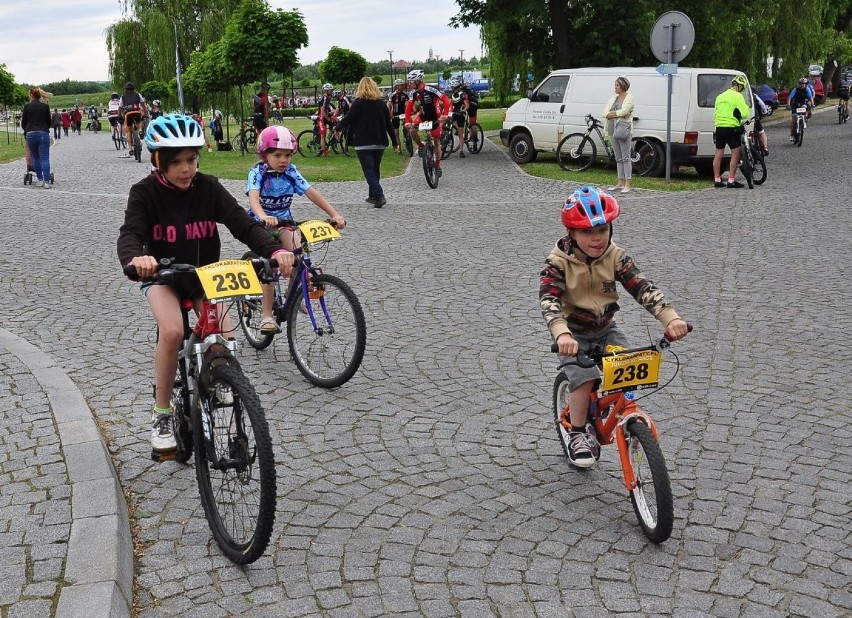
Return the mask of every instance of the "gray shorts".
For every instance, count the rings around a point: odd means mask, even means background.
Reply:
[[[578,342],[580,351],[587,349],[591,345],[598,345],[605,349],[606,345],[612,344],[627,347],[629,342],[626,337],[616,326],[612,325],[604,331],[594,336],[572,333],[573,338]],[[569,390],[574,390],[585,382],[599,380],[601,376],[600,370],[596,367],[584,368],[574,364],[565,365],[563,370],[569,381]],[[574,358],[572,357],[559,355],[560,364]]]

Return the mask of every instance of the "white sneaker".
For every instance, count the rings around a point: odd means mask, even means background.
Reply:
[[[176,450],[177,446],[173,428],[172,418],[172,414],[163,414],[152,412],[151,446],[153,450],[160,452],[168,452]]]
[[[44,189],[51,189],[53,188],[50,182],[48,181],[44,181],[42,185]]]

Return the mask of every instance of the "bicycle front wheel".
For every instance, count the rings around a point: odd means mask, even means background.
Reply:
[[[204,391],[202,409],[194,414],[194,432],[196,459],[196,476],[204,512],[215,540],[228,559],[237,564],[248,564],[258,559],[268,546],[275,518],[276,492],[276,475],[271,441],[264,413],[255,390],[239,369],[229,364],[210,367]]]
[[[232,140],[232,149],[235,151],[244,152],[246,149],[245,135],[241,130]]]
[[[287,336],[291,355],[298,369],[309,382],[324,388],[338,387],[346,382],[356,373],[362,361],[366,343],[366,328],[363,310],[357,297],[348,284],[332,274],[310,275],[311,286],[307,296],[315,322],[315,326],[306,310],[304,290],[300,287],[295,293],[287,320]]]
[[[672,492],[665,461],[659,445],[647,425],[637,419],[627,426],[627,445],[629,461],[638,486],[630,492],[630,498],[641,528],[650,541],[660,543],[670,538],[674,521]]]
[[[795,138],[795,142],[797,147],[801,147],[803,140],[804,129],[803,122],[800,118],[797,125],[797,132]]]
[[[321,149],[320,142],[315,139],[314,130],[308,129],[299,133],[297,140],[299,154],[305,157],[314,156],[319,156],[321,153]]]
[[[430,188],[434,189],[437,188],[439,180],[438,178],[437,157],[434,144],[431,140],[427,140],[422,150],[422,160],[425,177]]]
[[[592,140],[586,135],[581,133],[575,133],[568,135],[562,139],[557,148],[557,160],[559,164],[564,170],[572,172],[579,172],[588,169],[592,164],[596,157],[596,146]]]
[[[750,151],[752,158],[752,173],[755,185],[762,185],[765,181],[767,177],[767,169],[763,152],[760,144],[755,143],[751,145]]]
[[[484,139],[484,134],[481,126],[477,123],[474,123],[465,128],[465,142],[469,151],[473,154],[477,154],[482,150]]]
[[[237,311],[241,328],[249,344],[254,348],[260,350],[267,348],[272,342],[273,338],[272,334],[264,333],[261,329],[262,309],[260,299],[243,299],[237,303]]]
[[[645,176],[651,173],[657,166],[658,162],[657,149],[652,142],[644,138],[639,137],[632,140],[631,154],[632,172],[633,176]]]

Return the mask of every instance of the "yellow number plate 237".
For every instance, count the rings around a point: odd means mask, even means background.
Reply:
[[[300,224],[299,228],[305,239],[310,243],[314,243],[328,241],[341,236],[336,228],[328,222],[320,220],[310,220]]]
[[[262,295],[262,289],[255,270],[250,261],[238,260],[225,260],[197,268],[196,272],[203,287],[206,297],[210,300],[239,296]]]
[[[601,390],[603,394],[614,392],[652,388],[658,386],[661,357],[661,352],[654,350],[605,357],[602,362],[603,374]]]

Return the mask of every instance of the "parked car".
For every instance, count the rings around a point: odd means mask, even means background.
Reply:
[[[773,88],[767,84],[762,84],[756,88],[757,96],[768,106],[774,111],[779,107],[779,96]]]
[[[821,77],[821,76],[810,76],[809,81],[814,90],[814,101],[815,105],[820,105],[825,99],[825,92]]]

